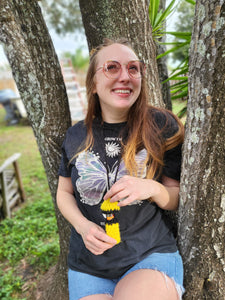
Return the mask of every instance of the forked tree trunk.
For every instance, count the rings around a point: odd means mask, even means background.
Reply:
[[[63,218],[59,212],[55,204],[55,200],[57,184],[57,175],[60,156],[60,147],[62,143],[66,129],[71,125],[70,115],[67,97],[60,66],[50,37],[41,13],[40,7],[35,0],[1,0],[0,5],[0,41],[3,43],[7,57],[11,66],[16,83],[27,112],[29,120],[34,132],[45,169],[52,197],[54,203],[59,231],[61,252],[54,279],[54,285],[52,291],[50,288],[50,296],[43,299],[67,299],[67,285],[66,274],[67,266],[66,257],[68,246],[68,240],[70,231],[68,224]]]
[[[225,175],[225,72],[225,4],[224,0],[213,0],[209,1],[197,0],[196,5],[195,20],[190,52],[189,87],[189,94],[188,113],[186,125],[186,136],[184,146],[180,199],[181,203],[179,213],[179,244],[184,261],[185,271],[185,286],[187,291],[184,299],[209,300],[224,300],[225,290]]]
[[[156,52],[155,45],[152,38],[152,32],[148,14],[149,0],[138,1],[134,0],[130,1],[120,0],[121,1],[111,0],[94,0],[86,1],[80,0],[79,2],[84,26],[87,38],[88,44],[90,50],[100,44],[104,38],[117,38],[124,37],[131,41],[138,56],[146,63],[147,69],[146,73],[149,90],[149,102],[154,105],[159,106],[164,106],[161,93],[161,88],[159,80],[157,64],[156,63]]]

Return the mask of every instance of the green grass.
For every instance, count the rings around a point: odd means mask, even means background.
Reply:
[[[20,208],[13,211],[12,218],[3,220],[0,224],[0,284],[1,288],[0,293],[0,299],[4,300],[21,299],[28,299],[31,291],[35,286],[40,275],[45,273],[50,267],[56,263],[59,253],[59,248],[57,227],[54,209],[44,169],[35,139],[31,127],[22,125],[10,126],[6,126],[4,119],[5,114],[4,109],[0,106],[0,165],[8,157],[16,152],[22,153],[18,161],[26,197],[25,203]]]

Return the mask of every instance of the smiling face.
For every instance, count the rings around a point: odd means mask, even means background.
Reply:
[[[141,86],[141,78],[136,79],[129,77],[126,67],[129,61],[138,60],[138,59],[135,53],[128,47],[124,45],[115,43],[106,47],[99,51],[97,55],[97,63],[95,77],[95,87],[92,93],[97,93],[98,95],[102,113],[103,120],[110,123],[126,121],[128,112],[130,108],[135,102],[140,94]],[[106,77],[104,73],[102,68],[103,64],[107,61],[113,61],[117,61],[121,64],[122,68],[121,72],[118,78],[114,79]]]

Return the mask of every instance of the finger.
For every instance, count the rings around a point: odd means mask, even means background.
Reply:
[[[103,253],[107,250],[113,247],[114,245],[115,244],[111,244],[103,242],[96,240],[96,244],[95,242],[94,244],[88,243],[85,245],[87,249],[93,253],[93,254],[98,255],[102,254]]]
[[[125,190],[123,190],[119,192],[110,199],[110,202],[117,202],[122,200],[123,199],[128,197],[129,195],[129,191],[124,189]]]
[[[138,199],[135,198],[137,197],[131,196],[128,197],[124,199],[124,200],[119,202],[118,205],[119,207],[123,207],[129,205]]]
[[[119,181],[115,183],[105,195],[104,198],[104,200],[108,200],[106,199],[111,198],[115,195],[121,191],[124,190],[125,187],[123,182],[119,182]]]
[[[85,244],[86,248],[90,251],[95,254],[100,254],[107,250],[108,249],[114,246],[114,245],[103,242],[96,239],[93,239],[93,241],[86,241]]]
[[[98,242],[102,242],[106,244],[114,245],[118,242],[115,239],[109,236],[104,232],[100,232],[100,230],[96,236],[97,240],[98,238]]]

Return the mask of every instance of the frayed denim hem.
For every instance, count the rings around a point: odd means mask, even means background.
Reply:
[[[158,271],[163,275],[163,276],[165,280],[166,284],[167,288],[168,287],[167,282],[168,282],[168,278],[171,279],[177,291],[178,296],[178,300],[182,300],[182,297],[185,291],[185,289],[180,284],[176,283],[176,280],[175,282],[174,278],[169,277],[163,272]]]

